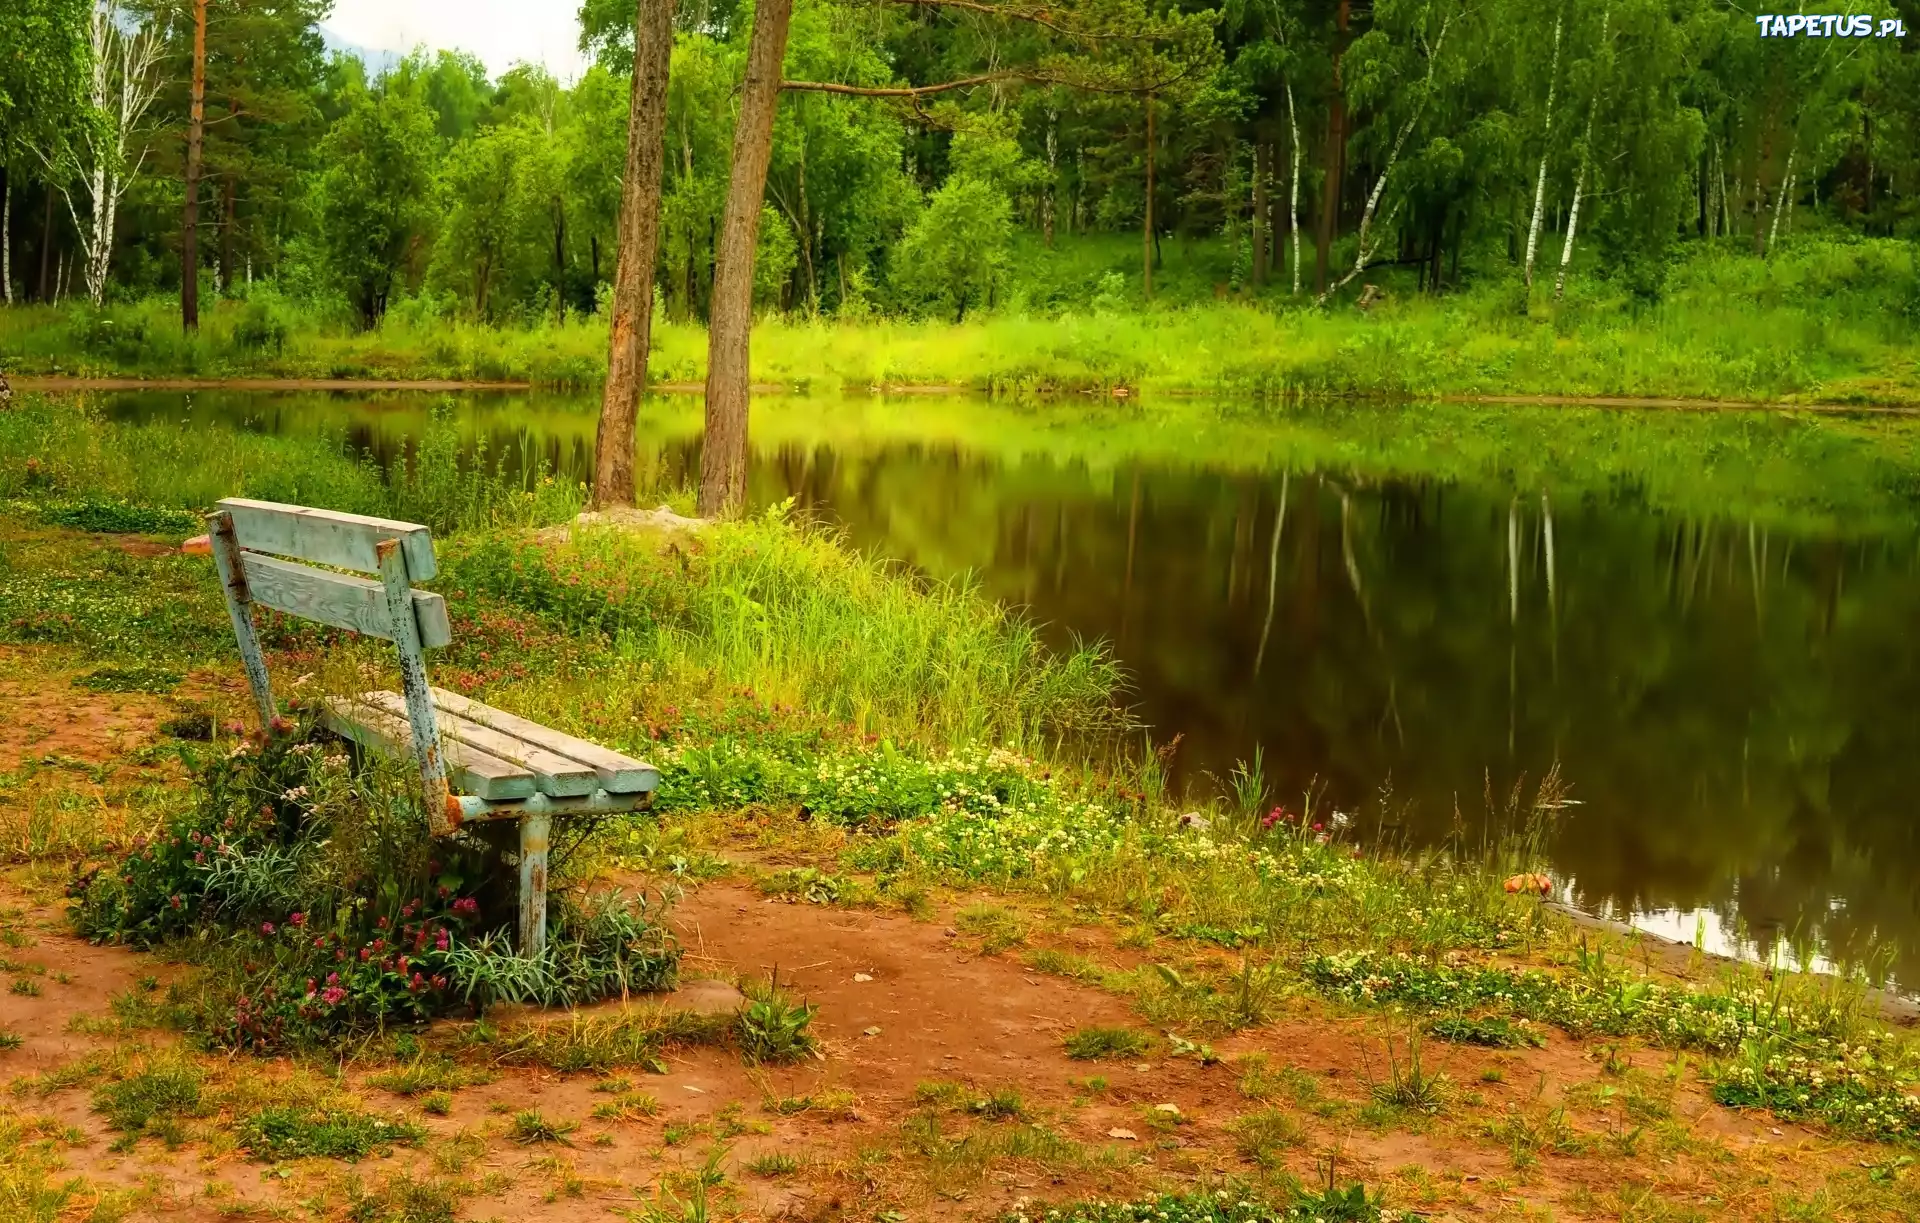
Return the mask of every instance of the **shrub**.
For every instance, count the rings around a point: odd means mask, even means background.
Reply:
[[[428,1020],[461,1007],[480,1008],[496,1000],[573,1004],[671,985],[680,952],[651,905],[612,893],[576,903],[564,897],[554,907],[552,936],[540,957],[514,955],[507,938],[513,876],[483,844],[434,840],[405,779],[390,762],[370,761],[359,767],[324,744],[311,723],[277,724],[275,733],[215,745],[194,774],[193,802],[173,816],[153,840],[138,840],[123,858],[75,878],[72,919],[82,935],[149,946],[207,929],[221,934],[210,953],[224,972],[225,989],[196,1022],[227,1047],[264,1049],[328,1041],[344,1034]]]

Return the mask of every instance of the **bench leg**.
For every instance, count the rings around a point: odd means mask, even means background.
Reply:
[[[403,549],[397,539],[383,539],[375,545],[397,654],[416,761],[422,780],[424,805],[430,829],[435,836],[448,835],[454,828],[449,816],[448,789],[437,718],[424,665],[423,652],[413,608],[412,592]]]
[[[547,873],[551,817],[543,813],[529,813],[520,819],[520,863],[519,942],[522,955],[530,957],[541,953],[546,943],[547,925]]]
[[[252,605],[240,549],[229,512],[221,511],[208,516],[207,520],[214,559],[222,584],[228,610],[246,675],[260,714],[263,734],[269,732],[276,710],[264,657],[252,617]]]

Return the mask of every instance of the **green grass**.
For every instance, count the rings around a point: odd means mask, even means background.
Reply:
[[[1900,240],[1802,234],[1761,261],[1732,245],[1688,247],[1655,302],[1595,275],[1577,277],[1565,302],[1550,303],[1543,289],[1529,304],[1515,268],[1494,260],[1463,290],[1436,297],[1416,293],[1412,272],[1380,267],[1364,278],[1389,290],[1389,301],[1364,314],[1344,302],[1322,312],[1274,287],[1260,300],[1214,300],[1214,287],[1229,277],[1220,241],[1182,242],[1169,247],[1152,308],[1138,303],[1138,247],[1112,236],[1063,242],[1060,251],[1028,250],[1020,261],[1026,276],[999,312],[959,323],[766,318],[754,331],[753,379],[830,392],[886,384],[938,385],[986,390],[1102,390],[1117,385],[1164,390],[1353,394],[1518,393],[1920,401],[1920,386],[1903,354],[1920,282],[1910,245]],[[555,386],[591,385],[603,377],[606,342],[602,319],[577,316],[566,324],[496,329],[397,309],[375,330],[359,333],[261,292],[251,302],[210,302],[197,337],[181,334],[172,298],[109,308],[20,306],[0,312],[0,347],[16,370],[43,372],[513,379]],[[697,382],[705,377],[705,335],[698,326],[657,320],[650,370],[657,381]]]
[[[425,1135],[420,1127],[402,1118],[389,1118],[350,1109],[322,1109],[301,1105],[282,1105],[262,1109],[240,1120],[237,1129],[241,1145],[257,1160],[276,1161],[309,1157],[355,1160],[389,1151],[396,1145],[414,1145]]]
[[[366,1081],[369,1086],[404,1096],[411,1096],[442,1091],[448,1091],[494,1082],[498,1076],[489,1070],[460,1063],[450,1058],[422,1058],[401,1066],[368,1075]]]
[[[1091,1060],[1135,1058],[1144,1054],[1151,1045],[1147,1035],[1131,1028],[1103,1027],[1085,1027],[1066,1037],[1065,1048],[1069,1057],[1078,1060]]]
[[[545,1143],[569,1143],[566,1136],[578,1128],[578,1121],[558,1121],[547,1119],[539,1109],[519,1111],[515,1114],[507,1132],[510,1139],[522,1145],[531,1145]]]

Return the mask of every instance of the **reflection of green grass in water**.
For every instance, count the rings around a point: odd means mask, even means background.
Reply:
[[[756,404],[750,435],[758,450],[830,448],[841,458],[868,456],[888,447],[953,448],[1000,466],[995,480],[1051,482],[1050,467],[1084,467],[1096,483],[1137,465],[1239,472],[1312,471],[1347,479],[1439,479],[1556,498],[1599,496],[1698,519],[1730,519],[1799,532],[1871,535],[1911,524],[1920,487],[1920,421],[1764,412],[1625,411],[1599,408],[1321,402],[1261,406],[1165,396],[1141,402],[993,403],[962,396],[763,397]],[[165,462],[165,478],[144,488],[176,505],[201,505],[243,484],[273,487],[255,494],[359,510],[380,498],[377,473],[337,460],[349,428],[365,428],[387,443],[429,436],[437,397],[390,393],[347,402],[337,396],[227,392],[192,396],[200,420],[263,418],[279,429],[334,439],[329,446],[297,445],[217,426],[107,431],[107,425],[58,424],[45,452],[96,455],[110,496],[133,497],[126,466],[107,461],[124,450],[141,449],[143,471]],[[468,447],[486,436],[497,459],[556,454],[562,466],[590,455],[598,402],[589,396],[523,393],[463,395],[446,437]],[[640,431],[642,479],[662,477],[667,451],[699,438],[703,423],[698,397],[667,395],[647,402]],[[148,394],[124,398],[163,420],[178,420],[182,395]],[[18,468],[0,473],[0,497],[20,495]]]

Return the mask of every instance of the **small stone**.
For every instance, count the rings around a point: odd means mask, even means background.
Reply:
[[[1107,1136],[1114,1139],[1130,1141],[1137,1141],[1137,1135],[1131,1130],[1119,1127],[1107,1130]]]
[[[882,1031],[882,1027],[875,1025],[863,1029],[862,1034],[869,1037],[878,1036]]]
[[[1155,1105],[1155,1111],[1161,1114],[1177,1118],[1182,1115],[1180,1109],[1177,1104],[1170,1102],[1164,1102],[1159,1104]]]
[[[1135,1064],[1133,1068],[1136,1072],[1146,1073],[1151,1071],[1153,1067],[1150,1063],[1143,1063]]]
[[[1783,1136],[1783,1131],[1777,1127],[1770,1127],[1771,1134],[1775,1136]]]
[[[853,977],[853,980],[858,983],[870,982],[874,979],[870,974],[856,972]]]

